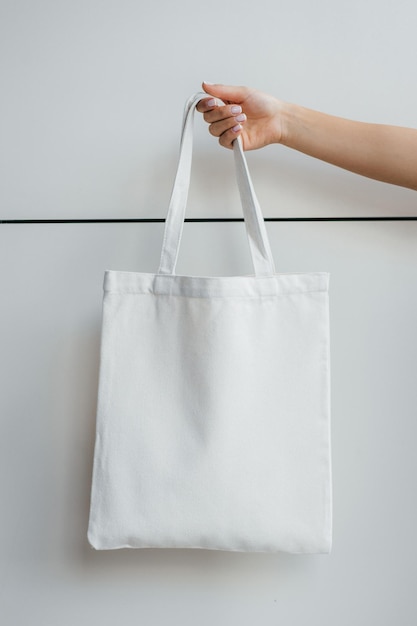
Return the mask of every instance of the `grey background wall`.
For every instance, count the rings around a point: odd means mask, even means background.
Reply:
[[[248,555],[197,551],[93,551],[86,539],[94,437],[103,272],[108,269],[156,272],[162,240],[163,224],[0,225],[1,324],[0,471],[1,504],[0,603],[3,623],[14,625],[159,624],[202,624],[370,625],[415,624],[417,613],[414,600],[417,514],[416,483],[416,406],[417,222],[373,223],[267,223],[278,271],[329,271],[331,275],[332,427],[334,502],[334,546],[331,556]],[[318,2],[230,1],[157,3],[122,0],[3,1],[0,6],[1,128],[1,219],[111,217],[165,217],[175,169],[183,102],[203,81],[250,85],[309,107],[350,118],[417,127],[417,90],[413,82],[417,57],[415,38],[417,8],[411,0]],[[417,215],[416,193],[359,177],[276,145],[247,156],[264,215]],[[187,216],[241,216],[230,152],[220,149],[201,120],[197,120],[194,171]],[[186,224],[177,273],[231,275],[251,272],[243,224]]]

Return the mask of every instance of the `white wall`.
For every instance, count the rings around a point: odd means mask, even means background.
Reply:
[[[86,540],[94,436],[103,271],[110,269],[156,272],[162,240],[163,224],[0,225],[1,343],[0,451],[1,523],[0,607],[6,624],[35,626],[104,624],[237,624],[351,626],[414,624],[417,618],[414,596],[417,512],[416,406],[417,222],[376,223],[267,223],[278,271],[322,270],[331,272],[332,428],[334,491],[334,542],[331,556],[246,555],[196,551],[127,550],[97,553]],[[189,0],[163,4],[125,0],[3,1],[0,7],[1,123],[1,218],[165,217],[175,169],[183,102],[206,81],[252,85],[282,98],[334,114],[368,121],[417,126],[417,90],[413,81],[416,64],[415,28],[417,9],[413,1],[354,0],[280,3],[272,0],[199,3]],[[276,145],[247,156],[264,215],[417,215],[415,192],[358,177]],[[242,224],[186,224],[177,272],[195,274],[242,274],[252,271]],[[230,152],[220,149],[199,119],[188,216],[240,216]],[[207,171],[216,181],[207,185]]]

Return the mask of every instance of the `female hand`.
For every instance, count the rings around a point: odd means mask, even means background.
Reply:
[[[231,148],[234,140],[241,134],[244,150],[251,150],[263,147],[272,143],[282,143],[284,134],[282,113],[284,108],[284,103],[269,95],[251,88],[240,86],[229,86],[217,84],[202,83],[203,88],[211,97],[200,100],[196,109],[204,114],[204,120],[209,123],[209,132],[214,136],[219,138],[219,143],[226,148]],[[219,98],[227,104],[221,105],[216,102],[215,98]]]
[[[219,143],[226,148],[232,148],[233,142],[240,134],[244,150],[252,150],[274,143],[279,143],[313,157],[373,179],[417,190],[417,129],[397,126],[359,122],[322,113],[298,105],[280,101],[274,97],[251,88],[203,83],[203,89],[210,96],[199,101],[196,109],[203,113],[211,134],[219,138]],[[226,105],[218,105],[216,98],[221,99]]]

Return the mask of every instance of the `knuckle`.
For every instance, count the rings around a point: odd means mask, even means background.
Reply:
[[[219,142],[222,147],[229,148],[230,146],[230,141],[228,137],[228,133],[224,133],[220,136],[219,141]]]
[[[216,133],[216,129],[214,125],[212,123],[209,127],[209,133],[213,136],[218,136],[218,133]]]
[[[241,131],[240,130],[236,132],[231,130],[227,133],[227,147],[231,149],[232,147],[233,149],[233,143],[240,134]]]
[[[222,120],[222,116],[219,113],[218,109],[213,109],[215,110],[209,110],[204,113],[204,119],[206,122],[211,123],[218,122]]]

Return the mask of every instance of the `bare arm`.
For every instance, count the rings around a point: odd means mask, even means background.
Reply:
[[[226,102],[228,106],[219,106],[210,98],[200,101],[198,108],[204,115],[205,120],[210,124],[210,132],[219,138],[220,144],[231,149],[234,138],[241,134],[245,150],[256,149],[272,143],[278,143],[358,174],[381,181],[417,190],[417,129],[360,122],[333,116],[279,100],[267,94],[244,87],[232,87],[220,85],[208,85],[204,83],[203,87],[207,93]],[[236,104],[241,110],[232,109]]]

